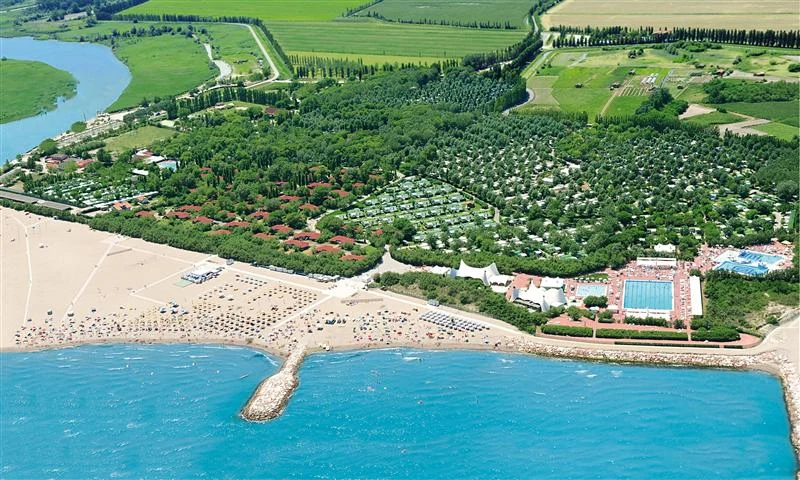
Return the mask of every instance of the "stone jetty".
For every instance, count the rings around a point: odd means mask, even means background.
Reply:
[[[281,415],[291,396],[299,384],[297,373],[306,355],[306,345],[298,345],[291,353],[277,373],[261,382],[242,410],[241,415],[246,420],[259,422],[271,420]]]

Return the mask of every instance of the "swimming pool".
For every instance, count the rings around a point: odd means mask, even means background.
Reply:
[[[576,289],[576,297],[599,296],[606,296],[607,292],[607,287],[604,285],[578,285]]]
[[[725,261],[716,267],[717,270],[725,270],[744,275],[751,276],[761,276],[767,273],[769,270],[766,266],[762,265],[743,264],[733,261]]]
[[[738,258],[744,261],[752,263],[761,263],[771,265],[776,264],[785,258],[779,255],[775,255],[767,254],[748,250],[744,250],[739,253]]]
[[[668,311],[673,309],[673,283],[669,281],[637,280],[625,280],[623,304],[625,309],[656,310]]]

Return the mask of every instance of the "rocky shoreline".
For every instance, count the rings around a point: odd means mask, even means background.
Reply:
[[[293,393],[299,384],[297,373],[306,355],[306,349],[304,345],[298,345],[286,360],[278,372],[261,382],[242,410],[241,417],[248,421],[259,422],[271,420],[281,415]]]

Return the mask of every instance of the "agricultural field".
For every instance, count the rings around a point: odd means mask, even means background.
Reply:
[[[761,0],[757,2],[746,0],[711,0],[700,2],[693,0],[675,0],[668,2],[653,0],[612,0],[601,2],[594,0],[565,0],[546,13],[541,19],[545,29],[560,25],[579,26],[627,26],[636,28],[646,26],[657,28],[690,27],[706,28],[712,26],[716,28],[792,30],[797,28],[797,20],[800,13],[800,3],[793,0]]]
[[[326,22],[342,15],[347,9],[366,3],[362,0],[267,0],[256,2],[249,0],[151,0],[125,11],[125,13],[148,14],[173,14],[196,15],[213,17],[218,16],[243,16],[259,18],[269,22],[270,30],[274,22]]]
[[[771,63],[774,68],[769,74],[790,82],[797,81],[793,73],[788,72],[788,63],[792,58],[785,49],[756,49],[726,45],[719,49],[708,49],[702,52],[690,52],[679,48],[674,54],[661,49],[645,48],[633,58],[629,56],[630,48],[605,49],[599,48],[557,50],[538,64],[525,71],[527,86],[534,91],[535,100],[522,109],[532,111],[556,108],[566,112],[587,112],[591,120],[599,114],[615,116],[630,115],[643,103],[651,87],[667,87],[674,97],[692,103],[702,103],[706,97],[701,85],[712,78],[710,73],[718,68],[740,71],[739,77],[750,78],[749,72],[765,71]],[[745,106],[737,105],[732,111],[783,122],[793,113],[796,118],[798,105],[772,105],[766,110],[774,112],[770,118],[757,114]],[[616,81],[620,84],[619,88],[611,88]]]
[[[745,120],[743,117],[730,113],[725,113],[716,111],[718,112],[712,112],[687,118],[686,121],[692,123],[706,126],[726,124],[739,122]]]
[[[177,133],[174,130],[152,126],[145,126],[135,130],[129,131],[113,137],[104,140],[106,150],[118,154],[123,151],[129,149],[136,149],[147,148],[157,141],[172,137]]]
[[[293,54],[297,52],[312,53],[321,57],[328,57],[330,53],[348,54],[352,57],[367,55],[386,57],[435,57],[440,59],[461,57],[468,54],[502,49],[522,39],[526,32],[522,30],[503,30],[471,29],[441,26],[394,24],[366,19],[349,19],[330,22],[311,22],[275,23],[270,25],[270,29],[278,42],[287,53]]]
[[[461,192],[451,185],[433,179],[414,177],[407,177],[382,189],[374,195],[354,205],[344,212],[335,214],[345,222],[373,230],[391,225],[396,218],[405,218],[415,226],[417,232],[413,240],[419,243],[458,236],[470,230],[481,229],[491,229],[497,226],[493,219],[495,210],[486,207],[470,195]]]
[[[36,115],[42,112],[51,110],[55,108],[59,98],[70,98],[76,94],[77,81],[70,73],[60,70],[41,62],[16,60],[3,58],[0,62],[0,118],[0,124]]]
[[[377,14],[389,20],[408,20],[418,22],[430,21],[435,22],[444,21],[453,23],[468,24],[472,22],[482,22],[505,25],[507,22],[511,27],[520,28],[527,28],[526,15],[532,4],[528,0],[481,0],[466,2],[459,0],[385,0],[377,4],[359,12],[358,16],[367,16],[371,14]]]
[[[770,123],[755,126],[751,128],[768,134],[777,138],[788,141],[799,135],[800,135],[800,129],[796,126],[788,125],[781,123],[770,122]]]
[[[265,21],[276,40],[287,54],[293,55],[329,58],[336,54],[344,55],[353,60],[360,58],[366,63],[367,59],[376,64],[391,62],[429,63],[433,60],[456,58],[473,53],[490,51],[504,48],[520,40],[526,33],[526,29],[508,30],[484,29],[471,29],[442,26],[389,23],[366,18],[342,18],[342,14],[348,9],[363,4],[363,0],[323,2],[304,0],[300,2],[271,1],[266,4],[246,1],[222,2],[215,0],[200,3],[187,0],[153,0],[124,11],[133,14],[191,14],[207,16],[240,15],[259,18]]]
[[[762,118],[789,125],[796,127],[800,126],[800,100],[792,101],[769,102],[749,103],[742,102],[734,103],[729,103],[718,105],[718,107],[723,107],[730,112],[733,112],[758,118]]]

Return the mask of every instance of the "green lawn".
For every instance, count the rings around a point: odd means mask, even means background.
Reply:
[[[796,126],[800,126],[800,100],[792,101],[772,102],[748,103],[742,102],[718,105],[718,107],[723,107],[729,111],[751,116],[758,118],[762,118],[789,125]]]
[[[800,135],[800,130],[797,126],[793,126],[774,122],[772,122],[767,124],[754,126],[752,128],[784,140],[791,140],[796,136]]]
[[[183,36],[162,35],[158,37],[147,37],[139,39],[132,39],[122,43],[114,50],[115,55],[128,65],[132,75],[131,82],[117,101],[109,107],[109,111],[119,110],[137,105],[145,98],[150,99],[155,97],[175,95],[192,89],[218,74],[217,68],[210,64],[204,48],[199,44]]]
[[[44,111],[52,110],[56,107],[58,98],[70,98],[76,94],[77,81],[70,73],[60,70],[42,62],[5,59],[0,62],[0,124],[36,115]]]
[[[717,125],[733,123],[742,121],[745,119],[740,116],[731,113],[713,112],[709,113],[690,117],[685,119],[684,121],[707,126],[712,125]]]
[[[145,126],[135,130],[124,133],[118,136],[112,137],[105,140],[107,150],[115,153],[119,153],[127,149],[137,149],[146,148],[153,144],[154,142],[174,136],[176,133],[174,130],[152,126]]]
[[[150,0],[142,4],[125,11],[125,13],[162,14],[188,14],[204,16],[244,16],[260,18],[270,22],[277,21],[324,21],[331,20],[339,16],[348,9],[367,2],[363,0],[262,0],[258,1],[246,0]]]
[[[257,60],[262,59],[264,67],[269,67],[247,27],[243,26],[222,24],[202,24],[208,33],[202,39],[205,43],[209,43],[212,47],[214,58],[223,60],[232,66],[234,75],[247,75],[261,70]]]
[[[525,20],[528,11],[532,3],[527,0],[475,0],[468,2],[461,0],[439,0],[435,1],[423,0],[385,0],[359,13],[360,16],[375,12],[390,20],[437,21],[444,20],[466,24],[472,22],[487,22],[503,24],[507,22],[516,27],[521,28],[526,27]]]

